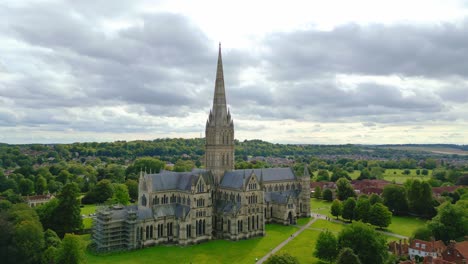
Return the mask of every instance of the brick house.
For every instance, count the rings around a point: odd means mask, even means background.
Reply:
[[[440,257],[442,253],[445,249],[446,247],[444,243],[440,240],[436,241],[427,241],[416,239],[415,239],[411,241],[409,248],[409,256],[412,260],[417,256],[424,258],[424,257],[429,256],[433,257],[434,258]]]
[[[457,243],[456,244],[453,240],[446,248],[442,253],[442,256],[444,260],[450,261],[457,264],[467,264],[468,262],[468,241],[465,241]]]

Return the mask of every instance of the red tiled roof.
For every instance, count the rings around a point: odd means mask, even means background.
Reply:
[[[444,243],[440,240],[436,241],[426,241],[417,239],[413,239],[410,244],[410,248],[415,249],[416,249],[427,252],[435,252],[440,249],[441,251],[446,247]],[[416,243],[419,243],[419,246],[417,247],[416,248]],[[425,248],[423,249],[422,245],[425,245]]]
[[[459,253],[463,255],[464,258],[468,258],[468,241],[462,241],[464,242],[460,242],[455,244],[455,248],[459,251]]]

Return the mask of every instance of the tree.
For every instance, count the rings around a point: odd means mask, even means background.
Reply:
[[[431,229],[428,228],[428,226],[421,226],[414,231],[412,237],[414,239],[418,239],[427,241],[431,241],[433,237],[433,235]]]
[[[99,181],[85,196],[82,200],[84,204],[101,203],[103,203],[109,199],[113,197],[114,191],[113,186],[110,180],[106,179]]]
[[[369,217],[371,206],[369,199],[363,196],[362,196],[360,197],[359,197],[356,204],[355,213],[355,218],[356,220],[360,220],[364,222],[369,222]]]
[[[331,207],[331,214],[336,217],[337,220],[339,216],[341,216],[343,208],[343,206],[340,200],[336,199],[335,199],[332,204]]]
[[[109,179],[113,182],[116,183],[123,183],[125,180],[125,169],[123,166],[116,164],[110,164],[105,168],[103,172],[104,174],[104,178]]]
[[[64,169],[62,170],[61,170],[56,179],[60,182],[65,185],[65,184],[69,183],[73,176],[70,172]]]
[[[350,180],[350,178],[347,172],[344,170],[340,168],[335,168],[331,177],[331,181],[335,182],[339,179],[344,178]]]
[[[31,221],[22,221],[16,225],[14,234],[13,235],[13,244],[16,251],[16,256],[19,263],[35,263],[40,262],[42,255],[42,250],[44,246],[44,236],[42,226],[38,220],[34,221],[30,220]]]
[[[124,184],[114,184],[113,186],[114,192],[113,199],[112,197],[113,203],[116,203],[124,205],[128,205],[130,200],[130,198],[127,186]]]
[[[346,199],[343,205],[342,216],[343,219],[348,219],[351,223],[354,218],[355,217],[354,212],[356,205],[356,201],[354,197],[348,197],[350,198]]]
[[[322,198],[327,201],[330,201],[330,203],[333,199],[333,194],[331,190],[329,189],[325,189],[322,194]]]
[[[447,172],[443,169],[436,169],[432,171],[432,177],[436,179],[441,181],[445,181],[446,179]]]
[[[338,247],[341,251],[344,248],[348,247],[352,249],[356,255],[358,255],[362,263],[366,263],[381,264],[386,260],[388,254],[387,249],[386,240],[381,234],[377,232],[371,227],[366,224],[360,222],[356,222],[349,225],[345,226],[343,230],[339,233],[338,238]]]
[[[320,186],[316,186],[314,190],[314,198],[319,199],[320,199],[321,195],[321,190]]]
[[[335,259],[337,254],[338,254],[337,245],[337,240],[334,234],[327,230],[328,231],[323,231],[320,233],[316,243],[314,254],[317,258],[330,262],[331,262]]]
[[[353,188],[348,180],[344,178],[340,178],[336,183],[337,188],[336,190],[338,199],[343,201],[350,197],[356,197],[356,195]]]
[[[267,264],[299,264],[299,262],[297,258],[287,253],[282,253],[284,254],[276,254],[269,257],[264,263]]]
[[[404,187],[397,185],[388,185],[384,187],[383,192],[383,202],[395,215],[399,215],[406,214],[408,210],[408,205],[406,189]]]
[[[326,170],[319,170],[317,174],[316,180],[317,182],[322,181],[330,181],[330,177],[328,171]]]
[[[429,222],[428,226],[431,230],[436,240],[442,240],[446,242],[460,238],[467,234],[468,234],[468,218],[466,202],[461,200],[454,205],[449,202],[446,202],[439,206],[437,215]]]
[[[360,176],[359,174],[358,180],[369,179],[370,177],[370,173],[368,169],[366,168],[362,169],[360,172]]]
[[[66,233],[74,232],[79,230],[83,227],[80,211],[80,202],[78,198],[80,194],[78,186],[74,183],[72,183],[64,186],[61,193],[57,196],[58,200],[57,206],[52,213],[53,225],[51,228],[60,236],[62,236]]]
[[[374,193],[369,197],[370,204],[372,205],[376,203],[384,203],[383,199],[378,195]]]
[[[161,160],[149,157],[143,157],[135,160],[134,164],[127,167],[126,171],[126,175],[128,176],[132,175],[136,176],[141,172],[139,171],[144,171],[154,173],[159,173],[161,169],[163,169],[165,165],[165,162],[161,161]]]
[[[20,192],[23,196],[30,195],[34,193],[34,182],[29,179],[24,179],[24,178],[20,180],[19,184],[19,188]]]
[[[36,192],[36,194],[40,195],[45,193],[47,190],[47,182],[45,178],[39,175],[36,180],[35,188]]]
[[[179,159],[174,165],[174,171],[179,172],[181,172],[192,171],[192,170],[195,166],[195,164],[190,160],[183,160]]]
[[[44,245],[44,237],[43,230],[36,212],[26,204],[14,204],[6,210],[0,210],[0,258],[3,263],[37,263],[41,261],[41,256]]]
[[[353,251],[351,248],[345,247],[339,253],[336,262],[336,264],[361,264],[361,262],[359,258]]]
[[[437,166],[437,164],[435,160],[431,158],[427,158],[424,163],[424,168],[427,169],[435,169]]]
[[[392,214],[388,209],[387,207],[380,203],[377,203],[371,206],[369,213],[369,223],[373,225],[377,226],[380,228],[388,227],[390,225],[392,218]]]
[[[134,180],[128,179],[125,183],[126,187],[127,186],[129,194],[131,199],[137,200],[138,198],[138,182]]]
[[[411,211],[417,214],[427,217],[432,217],[436,213],[433,206],[432,189],[430,185],[426,182],[422,182],[418,180],[409,181],[408,194],[408,204]]]
[[[383,177],[383,175],[385,171],[383,168],[376,166],[378,167],[372,167],[370,171],[370,178],[373,179],[382,179]]]
[[[84,262],[84,248],[78,235],[70,234],[65,234],[62,244],[57,253],[57,262],[59,263],[76,264]]]

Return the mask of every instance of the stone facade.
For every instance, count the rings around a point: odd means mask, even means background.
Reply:
[[[298,217],[310,217],[310,178],[307,169],[302,176],[296,176],[291,168],[270,168],[264,169],[234,170],[234,124],[226,104],[221,51],[219,47],[214,100],[206,125],[206,138],[205,169],[195,169],[190,172],[180,172],[162,171],[156,174],[141,173],[139,180],[139,194],[138,205],[124,207],[118,206],[103,209],[98,211],[94,224],[93,238],[99,251],[105,251],[142,248],[147,246],[170,243],[185,245],[216,239],[240,240],[265,235],[265,223],[295,224]]]

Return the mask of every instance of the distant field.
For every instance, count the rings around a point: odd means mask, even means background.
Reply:
[[[395,183],[404,183],[406,180],[411,179],[417,179],[425,181],[425,180],[429,180],[432,174],[432,170],[428,170],[428,175],[424,176],[425,175],[417,175],[416,173],[416,169],[411,169],[409,175],[405,175],[403,174],[404,170],[402,169],[386,169],[384,175],[383,173],[384,180],[391,181],[395,181]],[[353,180],[358,178],[360,174],[360,171],[356,170],[351,173],[349,173],[350,176]],[[329,172],[330,176],[332,173],[330,170]],[[313,174],[316,175],[317,171]]]
[[[386,148],[399,150],[416,151],[423,151],[435,153],[440,154],[446,154],[450,155],[454,154],[461,155],[468,155],[468,151],[466,151],[454,148],[447,147],[427,146],[392,146],[390,147],[383,147],[381,148]]]
[[[417,175],[416,173],[416,169],[411,169],[409,175],[404,175],[403,172],[405,170],[399,169],[386,169],[384,175],[384,180],[390,181],[394,181],[397,183],[404,183],[406,180],[411,179],[418,179],[423,181],[428,180],[430,179],[432,174],[432,170],[428,170],[428,175]]]

